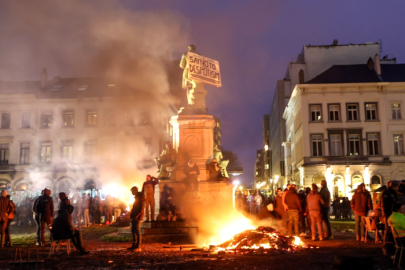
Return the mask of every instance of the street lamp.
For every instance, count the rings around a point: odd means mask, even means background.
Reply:
[[[233,207],[236,211],[235,204],[235,198],[236,190],[238,186],[240,183],[240,181],[238,180],[234,180],[233,183],[234,187],[233,188],[232,194],[233,202]]]

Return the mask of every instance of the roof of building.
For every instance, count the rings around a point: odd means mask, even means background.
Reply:
[[[151,89],[141,89],[134,85],[129,85],[124,82],[117,81],[112,78],[102,77],[67,78],[54,77],[52,80],[47,80],[44,87],[41,86],[41,81],[0,81],[0,95],[32,94],[39,99],[69,99],[80,98],[103,97],[136,96],[145,95],[143,96],[151,95]],[[170,94],[180,100],[180,104],[187,104],[185,91],[181,87],[182,71],[178,66],[177,61],[175,64],[170,62],[167,66],[167,70]]]
[[[304,83],[307,84],[322,84],[345,83],[358,83],[381,82],[405,82],[405,64],[391,64],[381,65],[381,75],[378,75],[374,69],[370,69],[367,64],[360,64],[356,65],[335,65],[330,68],[324,72],[312,79]]]

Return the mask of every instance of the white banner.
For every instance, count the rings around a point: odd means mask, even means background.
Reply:
[[[189,69],[188,78],[193,80],[198,81],[220,87],[222,86],[221,81],[219,62],[215,60],[210,59],[200,55],[192,52],[188,52],[188,65]]]

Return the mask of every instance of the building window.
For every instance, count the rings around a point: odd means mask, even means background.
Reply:
[[[310,116],[311,122],[318,122],[322,121],[322,116],[321,109],[322,109],[321,105],[313,104],[311,105],[310,106]]]
[[[115,123],[115,114],[113,109],[108,109],[104,111],[104,125],[107,126],[113,126]]]
[[[91,159],[92,157],[93,159],[96,153],[96,143],[92,142],[87,142],[85,145],[85,151],[86,157]]]
[[[52,127],[53,117],[52,113],[48,112],[44,112],[46,113],[42,113],[41,118],[41,128],[48,128]]]
[[[311,135],[312,152],[312,156],[323,156],[322,141],[322,135]]]
[[[360,155],[360,134],[350,134],[348,135],[349,149],[349,155]]]
[[[20,163],[21,165],[25,164],[29,164],[30,146],[30,144],[28,143],[21,143],[20,146]]]
[[[73,141],[62,141],[61,151],[61,155],[62,159],[71,161],[72,159],[73,161]]]
[[[403,155],[404,153],[403,138],[403,134],[395,134],[393,135],[394,139],[394,154],[397,155]]]
[[[3,165],[7,165],[9,162],[9,144],[7,143],[4,143],[0,144],[0,164]]]
[[[26,129],[32,128],[31,127],[31,112],[23,112],[22,115],[22,121],[21,128]]]
[[[40,148],[40,162],[43,163],[49,163],[51,162],[52,152],[52,146],[51,142],[42,142]]]
[[[401,109],[400,105],[402,104],[399,103],[392,103],[391,106],[392,115],[392,119],[395,120],[402,119],[401,116]]]
[[[1,118],[1,129],[10,129],[10,122],[11,114],[9,113],[2,113]]]
[[[357,121],[359,120],[358,105],[359,104],[347,104],[347,121]]]
[[[342,146],[341,135],[339,134],[331,134],[330,137],[330,155],[333,156],[341,156],[342,154]]]
[[[366,120],[378,120],[377,105],[377,103],[367,103],[365,104],[366,116]]]
[[[74,127],[74,111],[72,110],[64,110],[63,113],[63,126],[66,127]]]
[[[328,105],[329,117],[329,121],[340,121],[340,105],[338,104],[330,104]]]
[[[86,122],[87,126],[97,126],[98,124],[98,115],[97,111],[93,110],[88,110],[86,116]]]
[[[377,133],[368,133],[367,136],[368,154],[368,155],[373,156],[379,155],[379,134]]]

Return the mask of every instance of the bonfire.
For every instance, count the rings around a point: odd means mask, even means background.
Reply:
[[[295,236],[293,237],[286,237],[276,230],[270,227],[259,227],[253,230],[246,230],[234,236],[229,240],[219,245],[209,247],[212,251],[216,250],[220,253],[226,252],[239,253],[261,253],[266,254],[270,252],[295,252],[304,248],[313,248],[313,246],[308,246],[302,242],[300,238]]]

